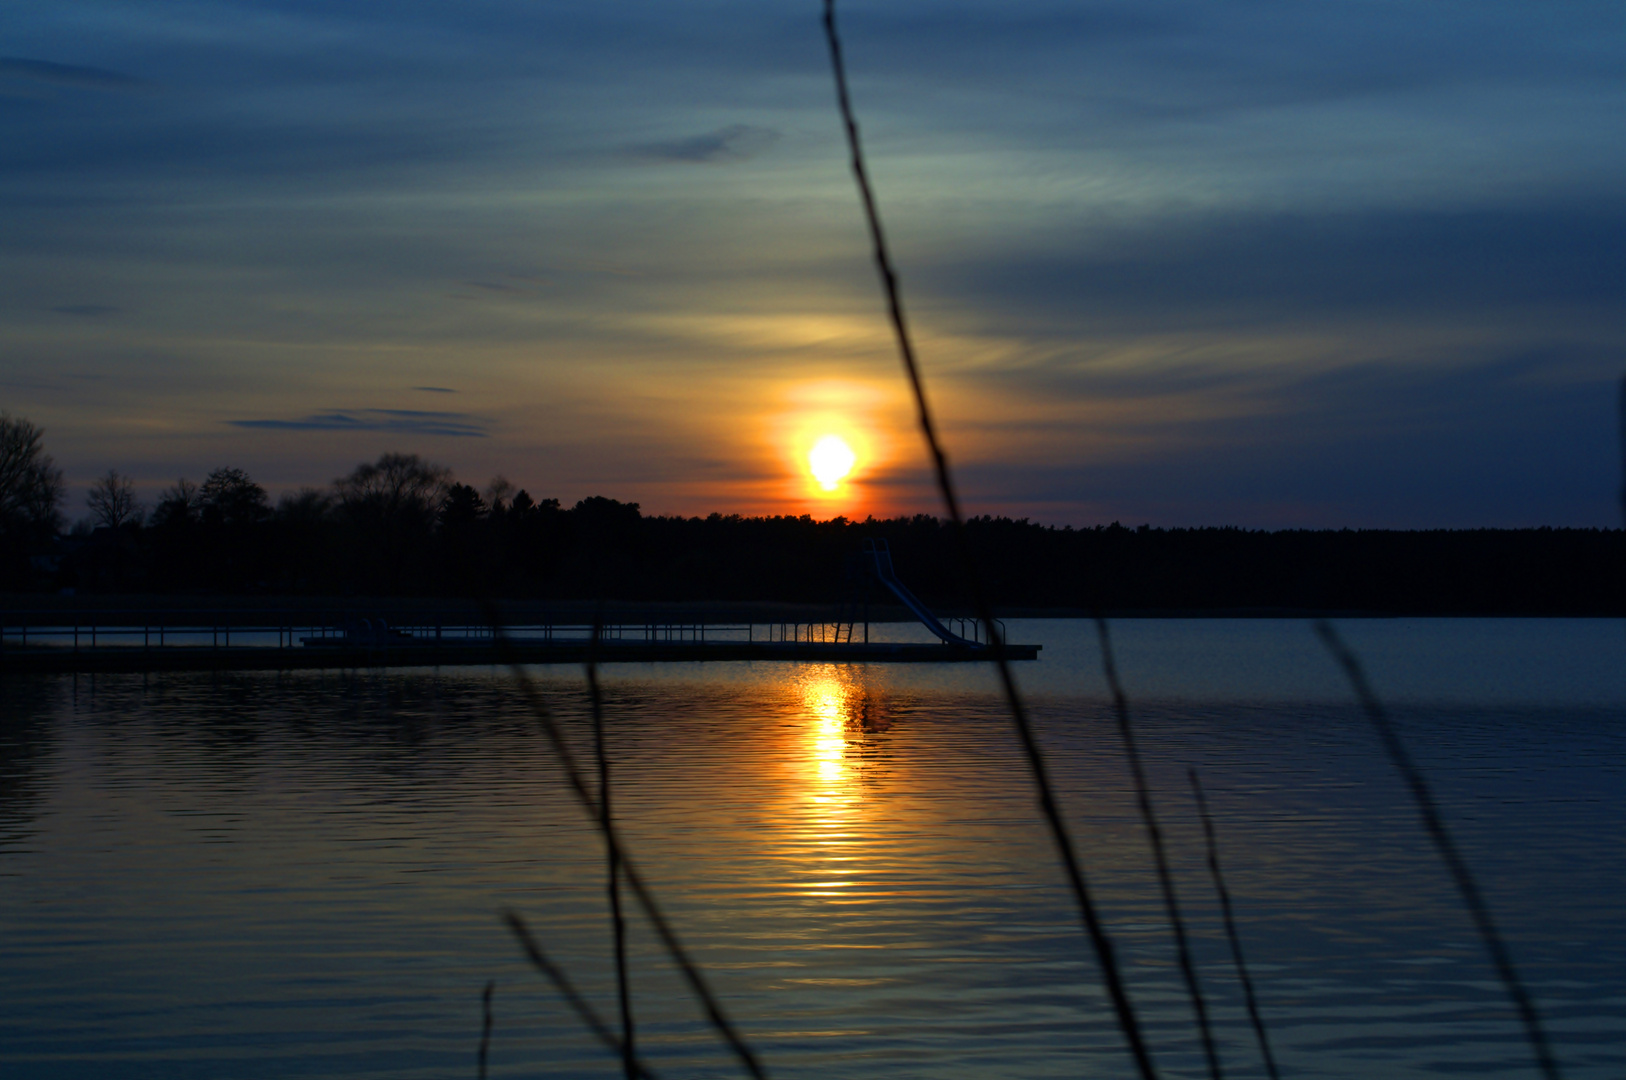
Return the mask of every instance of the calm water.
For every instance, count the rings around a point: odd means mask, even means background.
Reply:
[[[613,1001],[600,849],[501,671],[450,669],[389,672],[12,679],[0,691],[0,1072],[9,1077],[474,1076],[482,986],[496,980],[492,1076],[616,1076],[617,1068],[524,964],[496,913],[513,906],[608,1013]],[[618,810],[634,852],[725,1002],[777,1077],[1119,1077],[1131,1073],[988,672],[979,668],[737,664],[620,666],[606,672]],[[1230,1076],[1263,1075],[1226,951],[1184,770],[1198,767],[1210,794],[1243,935],[1284,1072],[1297,1077],[1532,1076],[1517,1026],[1401,789],[1319,645],[1303,622],[1145,621],[1117,623],[1116,641]],[[1626,632],[1617,621],[1393,621],[1345,624],[1436,791],[1544,1012],[1570,1077],[1626,1076],[1626,663]],[[1087,623],[1013,622],[1012,637],[1047,646],[1021,673],[1080,849],[1165,1076],[1204,1075]],[[650,1062],[667,1077],[735,1075],[642,923],[634,926],[634,1002]],[[580,747],[589,745],[580,673],[563,667],[536,672]]]

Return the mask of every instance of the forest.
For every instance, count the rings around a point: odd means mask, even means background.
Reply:
[[[200,482],[178,481],[150,509],[138,503],[129,479],[109,471],[85,502],[91,515],[67,534],[14,515],[3,539],[7,591],[131,594],[468,597],[666,601],[760,601],[838,603],[875,594],[858,557],[865,538],[887,539],[901,578],[929,603],[953,610],[968,604],[963,567],[968,557],[993,603],[1004,611],[1193,613],[1346,612],[1411,614],[1626,615],[1626,534],[1619,530],[1546,528],[1513,530],[1249,530],[1237,528],[1057,527],[1000,517],[975,517],[965,524],[963,544],[946,521],[927,515],[857,521],[837,517],[645,516],[638,504],[593,496],[568,507],[497,481],[480,491],[416,455],[393,453],[361,465],[326,488],[309,488],[271,502],[265,490],[240,468],[218,468]]]

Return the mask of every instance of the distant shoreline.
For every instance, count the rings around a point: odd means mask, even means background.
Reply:
[[[93,534],[55,557],[38,556],[5,583],[8,609],[77,610],[118,605],[141,611],[237,607],[348,611],[386,616],[390,610],[477,612],[472,596],[506,597],[504,611],[558,613],[590,621],[597,596],[618,597],[605,609],[622,617],[789,621],[823,620],[842,601],[870,601],[872,622],[907,618],[889,612],[896,598],[864,562],[864,544],[886,544],[897,580],[935,612],[963,618],[970,610],[963,560],[969,555],[996,610],[1008,617],[1087,617],[1099,610],[1115,617],[1492,616],[1626,616],[1626,530],[1247,531],[1230,529],[1052,529],[1009,519],[968,519],[962,535],[933,517],[845,523],[792,519],[669,519],[640,517],[635,505],[598,500],[568,511],[554,507],[434,524],[426,509],[410,530],[333,515],[307,530],[289,512],[237,527],[205,520]]]

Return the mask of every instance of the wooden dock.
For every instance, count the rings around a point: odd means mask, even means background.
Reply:
[[[957,637],[947,642],[871,642],[870,624],[834,622],[721,623],[681,621],[621,622],[598,626],[599,642],[592,646],[593,626],[579,622],[530,621],[494,632],[489,625],[433,617],[359,618],[350,613],[314,617],[308,612],[183,611],[142,616],[127,612],[78,612],[68,619],[0,613],[0,674],[57,673],[333,669],[583,663],[591,650],[600,663],[725,661],[937,663],[987,662],[995,655],[989,646]],[[1007,644],[1003,653],[1011,660],[1036,660],[1041,646]]]
[[[583,663],[589,654],[589,643],[579,640],[537,641],[518,639],[507,642],[305,646],[284,647],[167,645],[162,648],[112,645],[75,649],[52,646],[8,647],[0,655],[0,671],[8,674],[337,669]],[[598,663],[718,661],[944,663],[987,662],[995,655],[989,647],[970,649],[936,643],[846,643],[794,641],[603,641],[595,649]],[[1007,645],[1004,654],[1011,660],[1035,660],[1040,645]]]

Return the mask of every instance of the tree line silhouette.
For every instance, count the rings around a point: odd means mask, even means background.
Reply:
[[[33,438],[0,429],[0,446],[33,445],[32,468],[0,473],[31,476],[28,497],[0,493],[0,546],[6,588],[13,591],[339,596],[488,596],[513,599],[837,602],[875,592],[864,584],[857,557],[864,538],[886,538],[903,577],[927,602],[948,607],[961,604],[956,550],[947,523],[929,515],[852,521],[843,518],[643,515],[638,504],[593,496],[566,508],[556,499],[536,499],[498,478],[481,491],[416,455],[390,452],[328,485],[285,495],[273,506],[265,490],[240,468],[218,468],[198,483],[177,481],[146,511],[128,479],[111,470],[95,483],[85,503],[93,517],[61,535],[61,481]],[[969,545],[996,603],[1006,608],[1165,612],[1272,610],[1358,611],[1427,614],[1626,615],[1626,532],[1600,529],[1251,531],[1237,528],[1059,527],[986,515],[966,522]]]

